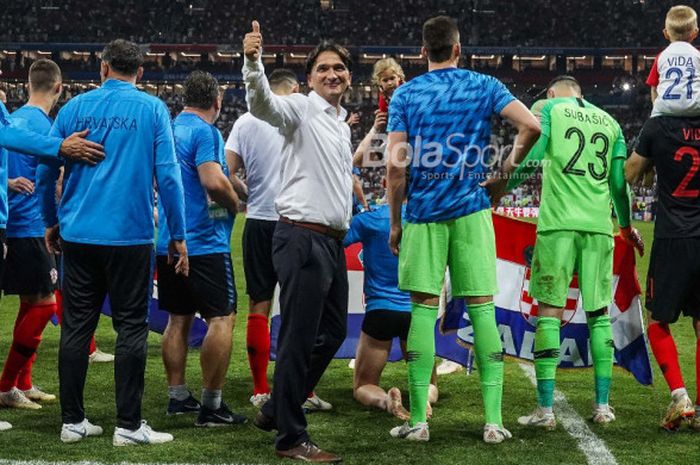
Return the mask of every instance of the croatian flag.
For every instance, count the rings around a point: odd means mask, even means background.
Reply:
[[[536,225],[499,215],[494,215],[497,251],[497,272],[499,291],[495,297],[496,315],[505,353],[510,356],[533,361],[535,326],[538,308],[537,303],[529,294],[530,265],[536,238]],[[612,324],[616,363],[631,372],[640,384],[648,385],[652,383],[652,371],[646,341],[640,296],[640,289],[636,275],[634,249],[619,237],[615,237],[614,263],[613,270],[613,301],[609,308]],[[577,277],[573,276],[565,309],[561,332],[560,366],[568,369],[592,366],[589,343],[589,334],[585,312],[582,307]],[[463,299],[452,299],[448,296],[446,314],[452,324],[445,329],[457,329],[460,343],[473,344],[473,332]]]
[[[496,315],[505,353],[510,356],[533,361],[534,340],[537,303],[528,293],[531,260],[536,238],[536,225],[499,215],[493,215],[497,247],[497,271],[499,292],[495,297]],[[615,242],[613,291],[614,299],[610,309],[617,364],[631,372],[641,384],[647,385],[652,383],[652,373],[643,324],[640,291],[635,268],[634,249],[617,236]],[[436,354],[469,367],[471,361],[467,347],[473,342],[473,334],[463,299],[452,299],[447,278],[441,306],[441,316],[436,323]],[[562,324],[561,338],[560,367],[583,368],[592,365],[589,346],[589,335],[585,313],[582,308],[577,278],[573,277]],[[362,249],[358,243],[346,248],[349,288],[348,336],[335,358],[354,358],[364,315]],[[280,322],[279,306],[277,301],[273,303],[271,358],[275,359],[276,345]],[[393,362],[402,359],[398,341],[394,340],[390,357]]]

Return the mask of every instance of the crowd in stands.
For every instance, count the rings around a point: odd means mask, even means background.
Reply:
[[[26,0],[15,2],[4,2],[0,23],[0,42],[104,42],[119,37],[142,43],[206,43],[239,44],[252,19],[258,19],[262,25],[266,43],[290,45],[315,44],[322,38],[333,38],[344,44],[363,45],[420,45],[422,23],[428,18],[443,13],[459,19],[465,44],[493,46],[622,47],[659,46],[665,42],[661,33],[665,12],[676,0],[589,0],[584,3],[574,0],[560,0],[555,3],[544,0],[407,0],[388,2],[361,0],[282,0],[262,2],[255,0],[157,0],[92,0],[87,8],[83,0]]]

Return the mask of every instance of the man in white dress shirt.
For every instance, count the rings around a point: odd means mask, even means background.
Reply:
[[[309,95],[295,94],[283,97],[274,95],[265,76],[261,59],[262,39],[258,22],[253,20],[253,30],[244,37],[243,46],[245,56],[243,74],[246,85],[248,106],[252,115],[276,127],[285,138],[281,153],[281,168],[280,191],[275,202],[276,210],[280,217],[273,238],[273,264],[280,283],[281,326],[278,340],[272,399],[263,405],[254,425],[265,430],[277,429],[276,452],[278,456],[317,462],[336,462],[342,460],[337,455],[321,450],[310,440],[302,404],[320,378],[345,338],[346,331],[348,287],[345,257],[342,241],[349,226],[352,201],[352,156],[350,128],[344,121],[348,112],[339,105],[343,95],[351,82],[350,59],[347,50],[331,42],[323,42],[309,54],[306,68],[308,84],[312,90]]]

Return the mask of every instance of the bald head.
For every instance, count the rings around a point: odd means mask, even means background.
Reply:
[[[575,97],[579,98],[582,97],[582,93],[581,88],[576,79],[570,76],[560,76],[551,81],[548,87],[547,94],[547,98]]]

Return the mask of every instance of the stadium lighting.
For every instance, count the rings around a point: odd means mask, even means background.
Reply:
[[[495,55],[472,55],[472,57],[470,57],[474,60],[491,60],[495,59]]]
[[[47,51],[37,51],[38,54],[43,55],[51,55],[51,52]]]
[[[514,55],[512,60],[521,61],[543,61],[546,59],[546,55],[536,56],[524,56]]]
[[[631,85],[628,83],[624,83],[622,86],[623,91],[629,91],[631,89]]]
[[[191,53],[181,52],[180,54],[184,57],[186,57],[191,58],[200,57],[200,54],[195,53]]]
[[[166,53],[164,52],[147,52],[146,55],[149,56],[165,56]]]
[[[607,56],[607,54],[604,58],[607,60],[623,60],[628,58],[628,56],[627,55],[623,56]]]
[[[290,53],[290,58],[295,58],[306,59],[307,57],[307,55],[306,54]]]

